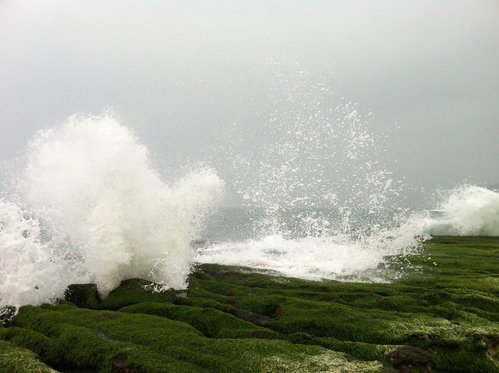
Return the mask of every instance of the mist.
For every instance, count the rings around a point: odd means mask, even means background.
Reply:
[[[0,161],[16,158],[37,129],[52,127],[74,113],[98,114],[111,109],[151,150],[152,158],[164,174],[179,173],[184,166],[200,163],[212,164],[227,183],[229,196],[235,196],[230,156],[240,151],[255,151],[267,140],[262,129],[276,109],[280,97],[298,91],[298,99],[321,84],[329,91],[324,104],[332,107],[349,102],[356,103],[359,113],[370,117],[368,127],[383,143],[383,161],[396,177],[414,188],[452,187],[466,182],[484,185],[499,185],[497,166],[499,147],[499,4],[495,1],[350,1],[259,1],[255,2],[201,1],[178,2],[98,1],[7,1],[0,2]],[[283,115],[277,121],[283,126],[293,118]]]

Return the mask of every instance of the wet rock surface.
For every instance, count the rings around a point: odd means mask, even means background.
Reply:
[[[72,284],[74,285],[69,285],[65,292],[64,297],[65,300],[74,304],[79,307],[88,308],[92,308],[99,304],[100,300],[96,284]]]
[[[16,312],[16,307],[12,306],[5,306],[0,308],[0,325],[7,326],[9,326]]]

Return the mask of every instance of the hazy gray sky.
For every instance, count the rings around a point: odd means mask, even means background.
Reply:
[[[205,148],[222,146],[228,128],[238,128],[240,134],[258,142],[258,129],[273,104],[272,99],[279,68],[288,77],[295,71],[288,66],[298,66],[316,79],[323,80],[335,95],[357,103],[360,112],[373,112],[372,132],[386,135],[397,176],[407,176],[409,182],[429,186],[458,184],[464,181],[499,185],[499,2],[495,0],[319,1],[46,1],[0,0],[0,160],[12,158],[24,145],[36,129],[51,126],[76,112],[97,113],[110,106],[150,147],[156,162],[166,168],[173,168],[186,157],[201,157]]]

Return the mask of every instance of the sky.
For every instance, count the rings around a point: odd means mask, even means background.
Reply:
[[[155,163],[165,172],[175,172],[188,162],[212,161],[213,149],[228,147],[251,148],[266,140],[261,128],[281,96],[293,91],[297,84],[304,93],[314,91],[317,81],[326,86],[331,107],[343,102],[356,102],[359,113],[373,113],[368,124],[370,131],[384,139],[387,152],[385,161],[396,176],[417,187],[451,187],[465,182],[489,185],[499,185],[499,2],[494,0],[320,1],[275,0],[261,1],[72,1],[0,0],[0,161],[9,160],[18,155],[36,130],[53,126],[76,112],[97,114],[110,109],[148,145]],[[224,177],[230,178],[230,168],[224,169],[224,159],[215,159],[215,166]],[[296,119],[283,114],[280,123]]]

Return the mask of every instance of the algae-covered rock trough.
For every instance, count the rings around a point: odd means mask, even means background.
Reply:
[[[399,280],[388,284],[341,282],[314,282],[250,272],[246,269],[214,265],[199,265],[192,274],[187,291],[151,292],[145,280],[126,280],[104,300],[100,301],[92,287],[71,287],[66,298],[77,302],[82,308],[68,301],[61,301],[57,305],[23,306],[9,325],[0,329],[0,372],[49,372],[53,370],[69,372],[341,372],[415,372],[448,371],[489,372],[499,371],[499,238],[479,237],[438,237],[426,243],[420,255],[403,258],[389,258],[389,270],[410,267]]]

